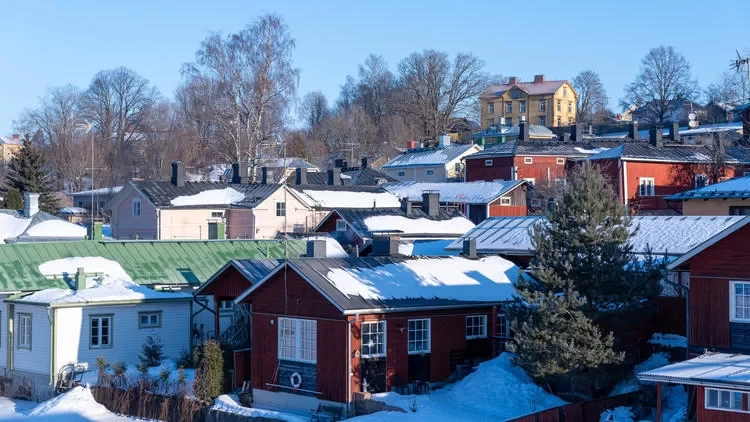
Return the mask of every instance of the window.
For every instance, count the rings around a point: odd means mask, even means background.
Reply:
[[[557,118],[557,127],[560,127],[561,125],[561,118],[559,115]]]
[[[712,388],[705,388],[705,408],[710,409],[725,410],[747,412],[743,408],[743,397],[746,393],[735,391],[714,389]]]
[[[416,320],[408,320],[408,354],[430,353],[430,319],[420,319]]]
[[[511,126],[513,125],[513,121],[512,117],[506,117],[505,120],[505,124]]]
[[[561,100],[557,100],[557,111],[560,112],[561,112]]]
[[[466,339],[487,338],[486,329],[486,315],[477,315],[473,316],[466,316]]]
[[[18,313],[18,348],[22,348],[31,350],[32,340],[32,315],[28,314]]]
[[[526,111],[526,101],[519,101],[519,110],[521,113],[525,113]]]
[[[505,206],[510,206],[511,204],[511,198],[509,197],[501,197],[500,200],[500,205]]]
[[[372,357],[385,356],[386,334],[385,326],[386,322],[384,321],[380,321],[376,322],[363,322],[361,336],[362,348],[361,353],[362,357]]]
[[[744,282],[734,281],[731,282],[730,305],[730,321],[750,321],[750,282]]]
[[[494,102],[489,102],[488,105],[488,113],[490,114],[494,114]]]
[[[487,120],[487,126],[494,126],[494,118],[490,118],[488,119]]]
[[[505,105],[505,112],[508,113],[512,113],[513,111],[512,102],[506,102]]]
[[[572,113],[572,102],[568,102],[568,113]]]
[[[557,157],[559,158],[556,158],[556,164],[559,165],[564,165],[565,163],[565,159],[561,157]]]
[[[544,126],[546,126],[546,117],[544,116],[539,116],[539,125]]]
[[[485,159],[485,163],[484,161],[485,166],[492,166],[493,164],[493,160],[491,159],[487,159],[486,161]]]
[[[425,172],[426,176],[433,176],[434,174],[434,169],[427,169]]]
[[[140,198],[134,198],[132,201],[132,216],[135,217],[140,217],[141,215],[141,202]]]
[[[84,205],[83,206],[84,202],[80,200],[78,201],[77,202],[78,205],[77,206],[82,208]]]
[[[539,103],[539,111],[542,112],[546,112],[546,100],[540,100]]]
[[[150,328],[161,328],[161,311],[156,311],[154,312],[139,312],[138,316],[139,320],[139,329]]]
[[[516,99],[520,98],[522,97],[522,93],[519,89],[515,89],[511,91],[511,98]]]
[[[729,215],[750,215],[750,206],[730,206],[729,209]]]
[[[510,338],[510,321],[504,313],[498,313],[497,318],[498,325],[497,326],[498,332],[498,336],[502,338]]]
[[[221,300],[219,303],[219,310],[221,311],[232,310],[234,306],[234,302],[231,300]]]
[[[524,157],[524,164],[533,164],[533,157]]]
[[[527,181],[529,183],[533,186],[535,186],[535,178],[523,178],[523,180]]]
[[[398,176],[400,177],[404,177],[405,175],[405,170],[399,170],[397,173]]]
[[[276,202],[276,216],[278,217],[282,217],[286,215],[286,203],[284,202]]]
[[[313,320],[284,318],[278,318],[278,353],[279,359],[293,360],[311,363],[317,363],[317,321]]]
[[[211,218],[223,218],[224,214],[222,211],[212,211],[211,214]]]
[[[639,180],[639,196],[655,196],[654,189],[654,178],[642,177]]]
[[[708,183],[708,176],[705,174],[699,174],[695,175],[695,188],[700,188],[705,187]]]
[[[341,219],[337,219],[336,222],[336,231],[338,232],[342,232],[347,230],[347,224],[345,220]]]
[[[90,316],[90,348],[107,348],[112,347],[112,316]]]

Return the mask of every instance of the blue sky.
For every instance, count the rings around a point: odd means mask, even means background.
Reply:
[[[472,52],[485,61],[487,72],[528,79],[541,72],[549,79],[570,79],[581,70],[590,69],[598,72],[615,106],[622,95],[623,87],[635,78],[641,57],[652,47],[662,44],[675,46],[690,61],[693,74],[703,88],[727,69],[736,49],[750,48],[750,37],[744,29],[750,16],[750,0],[725,0],[721,2],[662,0],[581,0],[537,2],[413,0],[342,1],[190,0],[130,0],[126,2],[93,0],[0,0],[0,134],[11,134],[13,121],[25,107],[34,107],[46,88],[70,83],[84,89],[97,71],[122,66],[130,67],[157,86],[164,96],[171,97],[180,79],[180,65],[192,61],[202,39],[211,31],[234,32],[264,13],[280,13],[286,20],[297,43],[293,61],[302,70],[298,96],[320,89],[333,103],[347,74],[356,75],[357,67],[371,53],[382,54],[394,71],[399,60],[412,52],[430,48],[449,52]]]

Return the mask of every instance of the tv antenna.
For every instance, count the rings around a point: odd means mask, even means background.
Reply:
[[[736,50],[737,57],[738,58],[730,61],[730,68],[740,72],[743,66],[745,66],[747,70],[748,74],[747,76],[748,80],[747,81],[749,86],[747,92],[750,93],[750,56],[741,56],[739,52],[740,51]]]

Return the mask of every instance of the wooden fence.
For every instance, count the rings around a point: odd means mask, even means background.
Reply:
[[[639,391],[626,394],[582,402],[573,403],[508,420],[505,422],[599,422],[601,413],[608,409],[612,409],[622,406],[629,406],[636,402]]]

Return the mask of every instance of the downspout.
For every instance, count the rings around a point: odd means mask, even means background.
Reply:
[[[162,239],[161,232],[161,210],[160,208],[156,208],[157,213],[156,214],[157,219],[156,223],[157,229],[157,240],[161,240]]]
[[[50,326],[50,347],[51,351],[50,356],[50,372],[49,376],[50,380],[50,386],[54,386],[55,378],[55,355],[56,351],[55,342],[55,325],[54,323],[55,319],[53,315],[56,313],[56,310],[48,306],[47,313],[48,319]]]
[[[624,191],[623,196],[624,204],[627,209],[628,203],[628,183],[627,166],[627,162],[622,160],[620,161],[622,164],[623,186]]]
[[[347,318],[347,358],[348,366],[347,389],[347,396],[346,400],[347,406],[347,410],[348,414],[351,414],[351,397],[352,393],[351,382],[353,376],[352,371],[352,364],[351,362],[352,358],[351,345],[352,325],[358,321],[359,315],[360,314],[356,314],[354,319]]]
[[[14,350],[15,340],[14,336],[15,306],[14,304],[9,304],[7,309],[9,318],[8,323],[8,332],[6,344],[7,350],[7,366],[8,370],[14,370]]]

